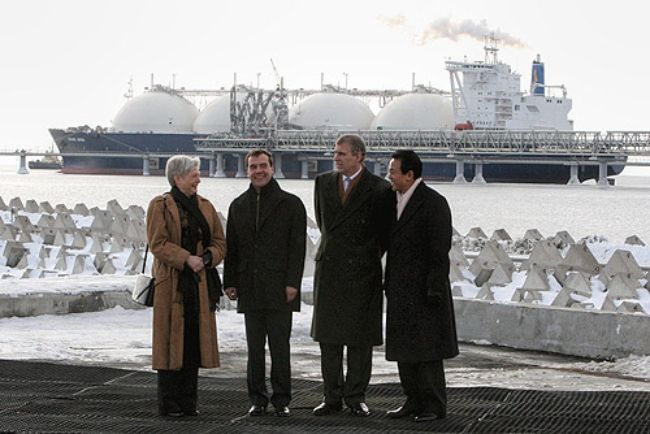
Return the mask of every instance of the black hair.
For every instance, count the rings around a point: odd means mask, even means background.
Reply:
[[[401,172],[406,175],[409,171],[413,171],[414,179],[421,177],[422,173],[422,163],[418,155],[412,150],[398,150],[392,154],[391,158],[401,161]]]

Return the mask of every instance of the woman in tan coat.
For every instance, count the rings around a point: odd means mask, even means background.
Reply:
[[[214,269],[225,257],[226,245],[223,229],[216,211],[210,202],[197,194],[197,189],[200,182],[199,159],[186,156],[174,156],[167,161],[166,176],[172,188],[170,192],[156,197],[150,202],[147,213],[147,231],[149,246],[154,257],[153,272],[156,282],[153,311],[153,369],[158,370],[158,403],[160,415],[173,417],[196,416],[198,368],[214,368],[219,366],[215,312],[221,291],[218,275]]]

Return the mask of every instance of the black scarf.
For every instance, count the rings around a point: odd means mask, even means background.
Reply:
[[[209,254],[207,249],[211,242],[211,232],[207,221],[198,206],[198,200],[196,195],[187,196],[175,186],[171,189],[171,195],[175,200],[188,214],[188,225],[190,240],[190,252],[196,256],[196,246],[200,238],[205,250]],[[208,290],[211,306],[211,310],[215,310],[218,306],[219,298],[222,294],[222,287],[221,280],[216,268],[206,266],[206,271]]]

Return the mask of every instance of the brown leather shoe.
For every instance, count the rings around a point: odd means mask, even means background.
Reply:
[[[316,416],[324,416],[333,414],[342,411],[342,405],[340,404],[336,405],[328,404],[324,402],[313,409],[312,413]]]

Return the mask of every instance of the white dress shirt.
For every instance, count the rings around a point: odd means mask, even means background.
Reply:
[[[399,220],[408,202],[413,194],[414,190],[415,190],[422,180],[421,176],[420,178],[416,179],[409,189],[405,193],[396,192],[397,200],[396,206],[397,208],[397,219]]]

